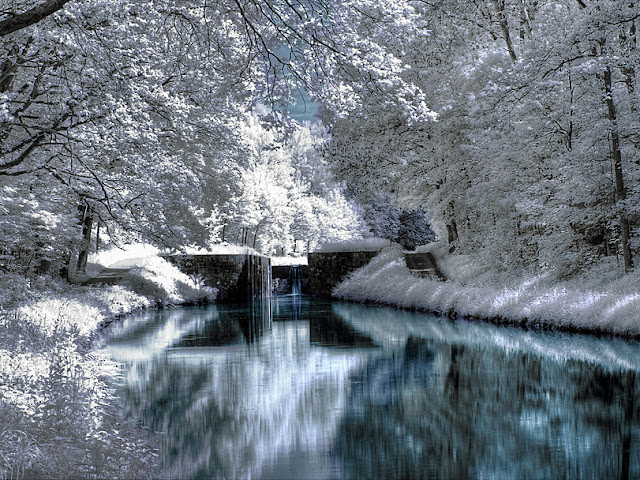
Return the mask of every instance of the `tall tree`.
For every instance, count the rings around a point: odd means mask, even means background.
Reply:
[[[457,252],[471,254],[497,268],[553,269],[560,275],[570,275],[617,251],[613,240],[617,239],[628,271],[633,251],[633,228],[627,229],[637,217],[635,207],[638,190],[626,190],[626,201],[621,198],[624,177],[637,178],[637,132],[631,111],[636,106],[633,66],[637,59],[635,23],[639,17],[637,3],[564,1],[554,3],[509,1],[414,3],[427,36],[397,30],[398,44],[387,45],[409,67],[401,75],[424,92],[427,103],[439,114],[437,123],[408,122],[401,106],[396,110],[375,108],[374,101],[362,104],[364,112],[343,118],[324,114],[335,135],[329,155],[336,160],[337,171],[365,197],[385,188],[402,206],[427,210],[435,232]],[[605,37],[611,52],[601,52],[598,44]],[[607,64],[611,75],[611,94],[606,91]],[[613,127],[619,132],[614,143]],[[514,34],[520,24],[520,36]]]

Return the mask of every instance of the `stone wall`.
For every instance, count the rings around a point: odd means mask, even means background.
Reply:
[[[307,288],[308,292],[313,295],[324,296],[331,296],[332,289],[347,277],[353,271],[369,263],[379,252],[373,251],[365,252],[327,252],[311,253],[308,255],[309,271],[309,278]]]
[[[272,294],[291,294],[288,283],[291,277],[289,266],[279,267],[271,267],[269,258],[255,255],[165,255],[166,259],[177,266],[186,274],[200,277],[207,286],[219,289],[218,302],[243,302],[261,297],[266,297]],[[310,253],[308,257],[309,265],[301,267],[302,293],[311,295],[330,296],[334,287],[350,273],[367,264],[379,252],[336,252],[332,253]],[[272,278],[279,280],[272,283]],[[280,289],[276,288],[277,283]]]
[[[177,266],[186,274],[200,277],[207,286],[218,288],[218,295],[217,300],[221,302],[242,302],[270,295],[272,290],[271,281],[271,267],[269,258],[260,256],[239,254],[240,255],[167,255],[163,257]]]

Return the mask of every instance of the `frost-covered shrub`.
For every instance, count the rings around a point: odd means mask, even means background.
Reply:
[[[193,283],[189,283],[177,280],[175,284],[177,295],[181,298],[183,303],[190,303],[213,302],[217,296],[217,289],[207,287],[200,281],[194,280]]]
[[[470,263],[470,257],[453,255],[440,264],[448,265],[446,282],[414,276],[406,266],[401,248],[395,245],[384,250],[367,265],[357,270],[333,290],[335,297],[357,301],[370,301],[398,306],[411,309],[421,309],[462,316],[492,319],[539,326],[575,328],[621,334],[640,335],[640,295],[637,291],[638,278],[640,274],[633,272],[605,286],[595,270],[592,275],[586,272],[580,277],[560,283],[552,275],[536,275],[520,276],[511,272],[482,271]],[[460,270],[450,268],[457,264]]]
[[[93,264],[91,268],[94,273],[105,267],[112,268],[129,269],[120,282],[123,286],[111,288],[120,288],[124,287],[136,295],[144,297],[150,301],[162,304],[195,303],[203,301],[214,301],[217,294],[217,289],[205,286],[202,278],[185,274],[178,268],[160,256],[158,248],[144,244],[135,244],[120,248],[114,248],[91,254],[90,259]],[[212,251],[204,251],[197,247],[190,247],[185,250],[191,253],[258,253],[247,248],[227,245],[222,245]]]
[[[79,321],[59,318],[52,321],[54,325],[47,325],[25,313],[0,315],[0,416],[3,420],[0,430],[0,478],[150,478],[156,453],[143,433],[132,426],[119,423],[119,416],[115,410],[112,390],[103,379],[115,374],[115,364],[103,356],[82,353]],[[6,338],[15,333],[18,339]]]
[[[30,280],[22,275],[7,273],[0,273],[0,308],[9,306],[13,304],[18,300],[21,300],[25,298],[30,285]]]
[[[193,303],[201,300],[212,301],[216,299],[217,289],[206,287],[200,279],[185,274],[176,267],[161,257],[150,257],[140,261],[138,266],[130,270],[122,279],[122,284],[138,294],[162,303]]]
[[[169,293],[160,285],[149,278],[145,278],[145,271],[142,269],[133,269],[121,279],[121,284],[125,287],[130,289],[137,294],[153,299],[161,303],[167,303],[170,297]]]
[[[51,461],[46,458],[46,450],[40,444],[35,437],[25,431],[22,415],[14,408],[0,400],[0,416],[3,420],[4,424],[0,431],[0,478],[5,479],[9,478],[44,477],[45,465]]]

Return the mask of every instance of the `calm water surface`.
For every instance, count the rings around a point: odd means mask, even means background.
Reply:
[[[453,322],[427,315],[376,307],[290,296],[245,306],[220,305],[159,311],[131,317],[111,330],[105,349],[122,363],[121,404],[127,415],[162,435],[164,476],[168,478],[307,478],[312,479],[355,478],[527,478],[640,478],[640,420],[637,367],[640,363],[640,345],[620,340],[538,332],[466,322]]]

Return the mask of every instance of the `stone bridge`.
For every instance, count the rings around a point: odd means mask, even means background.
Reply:
[[[334,287],[344,280],[350,273],[368,264],[379,252],[375,251],[362,251],[358,252],[318,252],[308,254],[308,266],[300,265],[271,267],[270,258],[258,255],[240,254],[234,255],[222,254],[172,255],[163,257],[177,266],[185,273],[198,277],[208,286],[219,289],[218,300],[222,302],[242,302],[266,296],[299,293],[330,297]],[[422,277],[431,276],[443,280],[444,277],[438,268],[434,257],[428,253],[405,253],[405,261],[412,273]],[[299,278],[299,288],[292,290],[291,283],[294,277]]]

